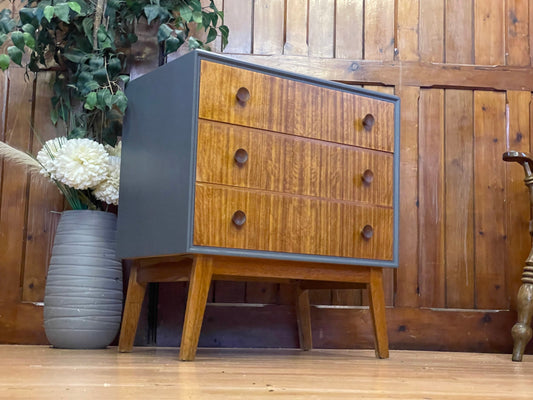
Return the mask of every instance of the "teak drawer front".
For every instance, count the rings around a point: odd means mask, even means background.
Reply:
[[[239,249],[372,259],[377,260],[391,260],[393,256],[393,212],[392,208],[363,206],[345,202],[336,202],[307,197],[283,195],[207,184],[196,183],[193,244],[197,246],[219,247]],[[362,235],[363,230],[371,237],[366,239]]]
[[[392,190],[393,158],[392,154],[314,140],[204,120],[200,120],[198,128],[197,166],[196,181],[243,187],[294,194],[349,201],[355,201],[392,207]]]
[[[385,100],[375,99],[358,94],[341,91],[230,66],[202,60],[201,65],[199,107],[199,117],[201,118],[334,142],[392,152],[394,148],[394,104]]]

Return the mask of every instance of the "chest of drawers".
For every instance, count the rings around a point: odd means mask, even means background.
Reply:
[[[194,276],[196,264],[207,265],[207,286],[213,277],[245,277],[298,280],[318,280],[368,283],[371,278],[346,278],[362,271],[381,271],[380,267],[396,267],[398,263],[398,135],[399,103],[396,97],[249,64],[211,53],[196,50],[130,83],[127,92],[129,103],[124,129],[118,231],[118,252],[123,258],[159,260],[146,263],[141,283],[156,279],[167,280],[163,271],[169,260],[185,268],[184,276],[189,279]]]

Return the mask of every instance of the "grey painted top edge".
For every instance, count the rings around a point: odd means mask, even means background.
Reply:
[[[390,102],[399,103],[399,97],[395,95],[365,89],[342,83],[300,74],[280,69],[269,67],[240,60],[233,58],[229,55],[222,54],[198,49],[196,49],[180,57],[198,57],[204,59],[236,65],[242,68],[282,77],[311,84],[329,87],[348,92],[354,92],[362,95],[366,97],[376,98]],[[168,63],[169,64],[180,59],[178,58]]]

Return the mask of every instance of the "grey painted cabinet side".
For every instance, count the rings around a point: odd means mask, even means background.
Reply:
[[[124,124],[119,212],[118,217],[118,255],[123,258],[130,258],[162,254],[173,254],[186,251],[190,245],[192,228],[190,214],[192,208],[194,165],[196,150],[197,109],[198,97],[197,91],[198,81],[197,56],[191,53],[131,82],[126,91],[129,101]]]

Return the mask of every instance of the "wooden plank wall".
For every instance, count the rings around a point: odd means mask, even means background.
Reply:
[[[533,44],[529,34],[533,2],[526,0],[326,0],[244,1],[241,7],[227,0],[223,4],[227,24],[230,28],[230,43],[224,52],[240,59],[398,95],[401,99],[401,158],[400,269],[387,272],[385,280],[387,301],[393,325],[398,320],[397,333],[390,327],[392,344],[404,342],[400,333],[424,327],[433,338],[418,343],[422,348],[436,339],[443,324],[463,325],[462,332],[477,331],[467,349],[483,348],[478,342],[494,334],[505,343],[498,349],[509,348],[509,331],[515,313],[495,310],[513,310],[522,267],[530,248],[528,198],[520,166],[502,163],[502,152],[511,149],[530,152],[532,71],[531,60]],[[283,303],[272,294],[281,288],[242,284],[227,286],[217,282],[213,301]],[[319,321],[340,310],[334,306],[361,306],[366,304],[366,293],[359,291],[317,291],[312,297]],[[444,348],[456,348],[454,333]],[[418,322],[431,314],[442,321]],[[484,347],[494,350],[494,344]]]
[[[400,269],[387,271],[385,280],[391,348],[407,348],[510,352],[510,329],[516,318],[513,310],[523,262],[530,248],[528,198],[520,166],[503,163],[501,156],[507,149],[530,151],[532,129],[533,53],[533,0],[216,0],[230,29],[230,41],[224,53],[244,60],[398,95],[401,99]],[[0,267],[11,279],[0,279],[0,293],[9,293],[10,301],[0,299],[0,305],[42,300],[50,211],[61,208],[53,190],[43,196],[34,179],[6,163],[2,164],[0,211]],[[283,286],[260,283],[223,283],[213,285],[200,344],[204,346],[257,346],[290,347],[298,345],[291,290]],[[369,347],[373,346],[365,291],[338,290],[313,292],[313,326],[315,347]],[[39,78],[36,85],[24,92],[12,88],[24,87],[22,74],[11,70],[0,83],[4,104],[1,138],[29,150],[34,146],[31,124],[46,128],[44,103],[40,102],[47,78]],[[185,285],[161,284],[158,290],[159,307],[151,307],[156,326],[149,327],[158,345],[177,345],[184,311]],[[139,51],[154,45],[147,35],[138,46],[133,75],[140,75],[155,67],[153,51]]]

